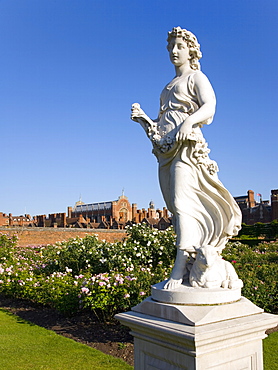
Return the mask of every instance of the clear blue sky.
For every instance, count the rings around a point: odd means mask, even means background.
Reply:
[[[147,207],[151,199],[160,208],[164,206],[157,179],[157,162],[151,151],[151,145],[140,126],[129,119],[131,103],[139,102],[148,115],[155,118],[159,108],[159,96],[162,89],[174,76],[174,70],[169,60],[166,48],[167,32],[175,26],[186,28],[197,35],[203,54],[201,61],[202,70],[209,78],[217,95],[217,112],[213,123],[203,130],[211,151],[211,158],[217,161],[220,168],[219,178],[234,196],[243,195],[250,189],[262,194],[264,199],[270,199],[270,190],[278,188],[277,142],[278,134],[278,41],[278,0],[174,0],[0,0],[0,81],[1,163],[0,211],[17,215],[28,213],[32,215],[63,212],[81,197],[85,203],[115,200],[125,188],[125,195],[140,208]]]

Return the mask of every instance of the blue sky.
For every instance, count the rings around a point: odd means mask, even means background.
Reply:
[[[169,60],[166,48],[167,32],[176,26],[188,29],[197,35],[203,54],[201,61],[202,70],[210,79],[217,97],[217,112],[211,125],[202,129],[211,149],[211,158],[217,161],[220,168],[219,178],[234,196],[246,194],[249,188],[269,199],[271,189],[278,188],[277,148],[278,126],[277,110],[278,104],[278,0],[200,0],[195,2],[187,0],[165,1],[147,0],[0,0],[0,76],[1,169],[0,212],[31,215],[64,212],[81,197],[87,203],[114,200],[121,194],[123,188],[131,203],[137,203],[140,208],[147,207],[151,199],[159,209],[164,206],[157,178],[157,162],[151,151],[151,145],[140,126],[130,120],[130,105],[138,101],[149,116],[155,118],[159,108],[159,96],[162,89],[174,76],[174,70]]]

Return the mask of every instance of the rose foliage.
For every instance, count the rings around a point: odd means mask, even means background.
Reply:
[[[113,243],[98,240],[97,235],[87,235],[84,239],[77,238],[47,246],[38,246],[16,247],[17,240],[15,236],[11,238],[4,234],[0,234],[0,293],[13,297],[26,299],[35,302],[53,307],[64,313],[72,314],[82,310],[92,310],[100,320],[109,320],[118,312],[122,312],[141,302],[144,298],[150,295],[151,285],[168,278],[173,264],[176,252],[175,243],[175,236],[172,228],[162,231],[151,229],[146,225],[139,224],[127,229],[127,236],[124,241]],[[244,283],[242,292],[244,296],[267,311],[274,313],[278,311],[277,292],[277,281],[278,263],[277,252],[278,242],[274,243],[265,243],[252,248],[239,243],[229,243],[222,256],[233,264]]]

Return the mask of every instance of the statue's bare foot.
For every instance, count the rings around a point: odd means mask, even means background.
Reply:
[[[184,279],[177,279],[179,280],[172,278],[170,278],[166,283],[164,286],[164,289],[171,290],[173,290],[179,287],[182,284],[182,280]]]
[[[168,280],[164,286],[164,289],[172,290],[177,288],[182,284],[185,268],[185,264],[188,258],[189,254],[189,253],[184,250],[177,249],[177,254],[174,266],[171,275],[170,279]]]

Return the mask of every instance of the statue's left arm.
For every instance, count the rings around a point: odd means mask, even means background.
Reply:
[[[182,141],[186,139],[188,135],[192,132],[192,128],[196,125],[200,126],[204,124],[208,124],[211,122],[215,112],[216,104],[216,100],[214,92],[212,87],[207,77],[202,73],[196,73],[193,78],[194,78],[194,89],[198,99],[199,105],[199,109],[185,119],[180,128],[177,134],[176,139]]]

